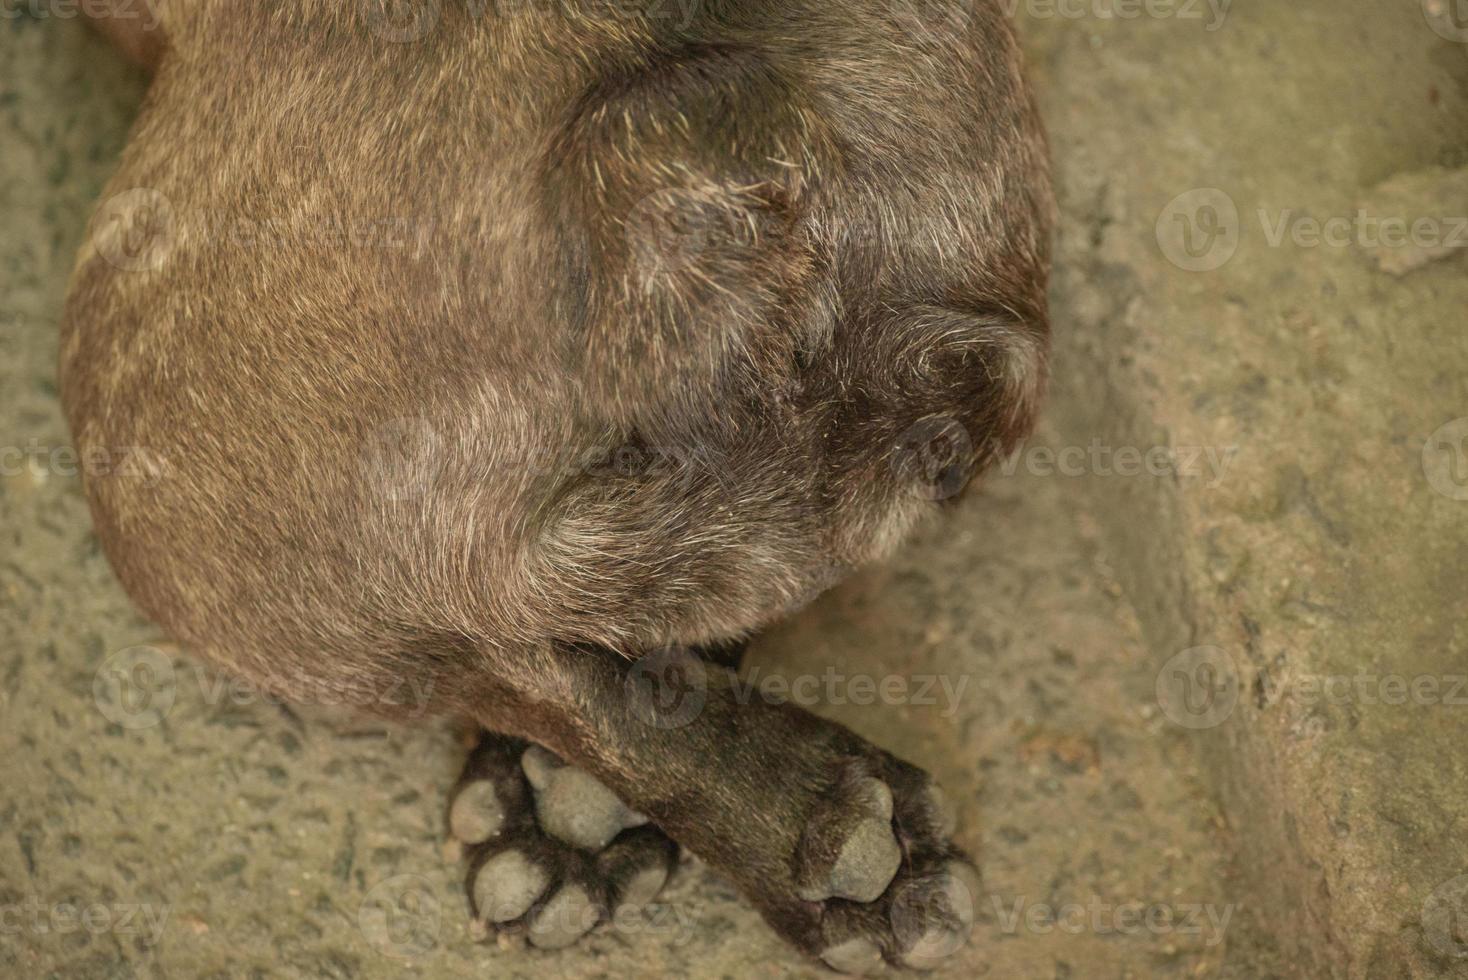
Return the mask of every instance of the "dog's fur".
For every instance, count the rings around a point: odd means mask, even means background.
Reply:
[[[934,431],[960,432],[955,466],[970,472],[1026,433],[1043,380],[1050,201],[1042,136],[1021,76],[1019,49],[994,0],[704,0],[690,23],[608,12],[601,0],[445,4],[431,29],[411,41],[386,40],[365,3],[172,0],[156,4],[163,32],[134,49],[157,73],[108,196],[144,187],[149,209],[108,213],[79,260],[64,320],[62,391],[77,446],[145,451],[153,476],[91,475],[87,483],[98,535],[125,586],[149,614],[198,653],[286,694],[325,687],[391,714],[380,695],[408,676],[433,695],[432,709],[545,744],[587,767],[678,839],[736,878],[788,936],[818,951],[820,919],[781,884],[812,800],[833,786],[836,759],[875,751],[840,729],[793,710],[734,705],[715,682],[700,718],[676,732],[635,724],[618,705],[629,660],[661,647],[699,647],[749,635],[855,566],[884,554],[948,492],[913,492],[911,456]],[[115,262],[118,234],[143,235],[144,261]]]

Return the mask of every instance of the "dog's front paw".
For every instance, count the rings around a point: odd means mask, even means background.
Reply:
[[[965,945],[972,929],[980,881],[975,867],[950,841],[955,819],[940,790],[922,771],[879,753],[870,758],[849,760],[834,787],[816,807],[801,835],[794,861],[794,880],[800,899],[821,904],[819,937],[811,951],[837,971],[860,974],[875,971],[885,961],[915,969],[932,969]]]
[[[676,845],[592,777],[563,763],[541,747],[484,732],[451,798],[448,817],[450,835],[466,849],[468,864],[466,888],[476,927],[488,933],[524,934],[531,944],[549,950],[571,945],[618,908],[652,903],[665,884],[678,855]]]

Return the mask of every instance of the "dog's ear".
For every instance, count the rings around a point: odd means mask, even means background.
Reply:
[[[815,327],[807,299],[817,277],[814,256],[803,232],[826,139],[795,88],[762,53],[729,45],[695,44],[642,52],[633,63],[613,67],[581,100],[571,120],[551,144],[544,166],[547,200],[562,243],[563,321],[569,324],[567,355],[585,386],[587,402],[621,423],[648,424],[651,418],[672,418],[717,401],[711,394],[732,372],[752,370],[767,382]]]
[[[150,73],[155,70],[167,46],[162,16],[164,0],[92,0],[81,5],[92,26],[111,41],[129,60],[141,66]]]

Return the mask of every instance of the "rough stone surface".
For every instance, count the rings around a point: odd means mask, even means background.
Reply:
[[[944,959],[940,977],[1440,977],[1463,967],[1453,915],[1468,897],[1465,800],[1463,656],[1468,478],[1454,421],[1467,414],[1464,257],[1450,253],[1391,275],[1358,237],[1343,247],[1271,240],[1282,216],[1326,219],[1438,196],[1382,194],[1400,174],[1451,173],[1468,165],[1468,46],[1443,39],[1418,3],[1297,1],[1233,6],[1216,30],[1203,18],[1056,16],[1017,4],[1055,146],[1063,219],[1054,302],[1058,349],[1051,418],[1029,448],[1212,448],[1178,476],[1118,476],[1119,457],[1058,472],[1056,458],[1026,451],[889,564],[863,573],[757,643],[744,673],[751,683],[813,675],[814,707],[934,771],[984,876],[971,946]],[[281,706],[192,664],[130,608],[93,539],[55,394],[56,321],[73,253],[143,86],[73,19],[0,19],[0,421],[0,464],[0,974],[22,976],[565,976],[824,977],[782,945],[730,888],[695,861],[684,861],[656,903],[557,953],[473,941],[457,865],[443,854],[443,805],[464,748],[443,725],[393,729],[320,705]],[[1398,704],[1393,677],[1437,679]]]
[[[1066,445],[1205,447],[1232,462],[1159,480],[1096,473],[1082,489],[1102,519],[1102,542],[1137,609],[1155,667],[1182,656],[1165,700],[1186,718],[1239,841],[1246,879],[1295,975],[1376,978],[1459,976],[1468,971],[1468,940],[1447,913],[1468,914],[1468,757],[1460,749],[1468,735],[1468,621],[1462,616],[1468,583],[1468,353],[1465,200],[1455,176],[1468,160],[1468,33],[1450,1],[1235,3],[1217,31],[1175,18],[1073,22],[1029,20],[1025,25],[1057,158],[1063,225],[1053,300],[1059,345],[1053,417]],[[1425,237],[1399,249],[1384,243],[1382,219],[1427,223],[1461,244],[1424,265]],[[1186,683],[1213,686],[1214,702],[1184,701]]]

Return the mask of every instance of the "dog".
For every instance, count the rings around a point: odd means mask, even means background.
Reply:
[[[843,972],[933,964],[971,931],[976,871],[951,841],[952,812],[924,771],[793,705],[737,697],[732,671],[743,642],[861,565],[880,559],[1028,432],[1045,384],[1051,194],[1045,145],[1014,36],[997,0],[293,0],[100,0],[86,9],[153,81],[76,265],[63,316],[61,390],[81,456],[134,446],[144,465],[85,478],[96,532],[123,586],[150,617],[199,655],[282,696],[325,689],[388,717],[408,714],[387,692],[411,680],[431,715],[464,719],[482,732],[448,806],[447,829],[465,847],[470,912],[485,929],[523,933],[540,948],[565,947],[618,908],[656,896],[682,845],[729,878],[791,944]]]

